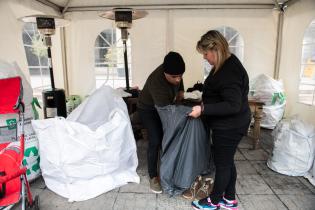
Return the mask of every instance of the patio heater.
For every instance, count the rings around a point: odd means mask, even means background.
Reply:
[[[52,60],[51,53],[52,42],[51,41],[51,36],[55,34],[55,30],[56,26],[61,27],[68,25],[68,21],[64,19],[58,18],[60,17],[41,15],[35,15],[33,16],[27,16],[20,19],[24,22],[29,22],[37,24],[37,28],[40,34],[42,34],[44,38],[44,42],[47,47],[47,52],[49,72],[50,73],[51,89],[46,89],[42,91],[43,102],[44,118],[52,118],[56,116],[60,116],[65,117],[67,116],[66,107],[66,102],[65,91],[62,89],[56,88],[54,80]]]
[[[127,45],[126,43],[128,39],[128,31],[127,29],[131,28],[132,24],[132,20],[134,20],[142,18],[146,16],[148,12],[141,10],[134,10],[130,8],[113,8],[115,9],[108,11],[103,12],[105,13],[100,14],[100,17],[112,20],[114,20],[117,28],[121,29],[121,38],[123,42],[124,50],[124,65],[125,69],[126,87],[125,91],[131,93],[133,97],[137,97],[138,91],[130,88],[129,79],[128,61],[127,52]]]

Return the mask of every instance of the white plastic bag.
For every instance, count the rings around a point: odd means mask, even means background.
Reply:
[[[139,183],[139,177],[136,172],[138,161],[136,151],[136,146],[129,118],[125,104],[121,97],[117,96],[112,88],[104,86],[97,90],[76,109],[71,113],[67,119],[61,118],[31,121],[39,139],[41,160],[40,164],[43,177],[48,188],[60,195],[69,199],[69,201],[80,201],[89,199],[97,196],[103,193],[131,182]]]
[[[282,80],[278,81],[264,74],[261,74],[255,78],[250,81],[250,86],[249,97],[250,97],[265,103],[263,107],[261,123],[261,127],[270,129],[274,129],[279,121],[281,120],[284,114],[285,108],[286,100],[284,92],[283,84]]]
[[[274,129],[278,123],[282,118],[284,114],[285,108],[286,103],[282,103],[284,104],[277,105],[263,106],[261,123],[260,124],[261,127],[269,129]]]
[[[266,106],[268,106],[278,104],[283,104],[285,101],[283,83],[281,80],[275,80],[267,75],[263,74],[260,74],[255,78],[250,81],[250,96],[260,101],[264,102]]]
[[[296,118],[288,120],[283,120],[278,124],[276,128],[273,132],[274,140],[275,138],[273,151],[267,162],[268,167],[277,172],[288,175],[293,176],[303,176],[307,174],[311,167],[313,163],[315,154],[315,129],[313,126],[306,123]]]
[[[202,98],[202,92],[198,91],[200,90],[194,90],[196,91],[188,92],[184,92],[184,99],[188,99],[201,100]]]

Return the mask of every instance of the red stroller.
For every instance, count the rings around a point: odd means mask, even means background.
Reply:
[[[17,124],[17,137],[19,138],[19,142],[14,142],[0,143],[0,210],[9,209],[15,204],[22,200],[22,210],[31,209],[39,210],[39,201],[37,195],[33,201],[29,184],[26,178],[26,168],[22,164],[24,153],[24,105],[22,101],[22,85],[20,77],[12,77],[14,78],[0,79],[0,114],[10,114],[14,113],[19,115],[19,120]],[[25,194],[25,186],[27,193]],[[27,194],[27,203],[26,200],[26,195]]]

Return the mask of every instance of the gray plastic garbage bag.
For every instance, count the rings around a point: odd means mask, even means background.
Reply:
[[[196,119],[187,116],[187,114],[191,112],[191,107],[170,105],[163,107],[157,107],[158,112],[162,121],[164,134],[162,144],[162,148],[160,170],[160,178],[163,191],[171,195],[176,195],[180,194],[190,187],[196,176],[208,170],[210,155],[210,142],[204,126],[200,118]]]

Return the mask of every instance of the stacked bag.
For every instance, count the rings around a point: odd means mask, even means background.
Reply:
[[[283,85],[282,81],[278,81],[266,75],[262,74],[255,78],[250,81],[250,85],[249,98],[253,98],[260,101],[266,103],[263,107],[262,117],[260,125],[265,128],[274,129],[279,121],[281,120],[284,114],[286,102]]]

